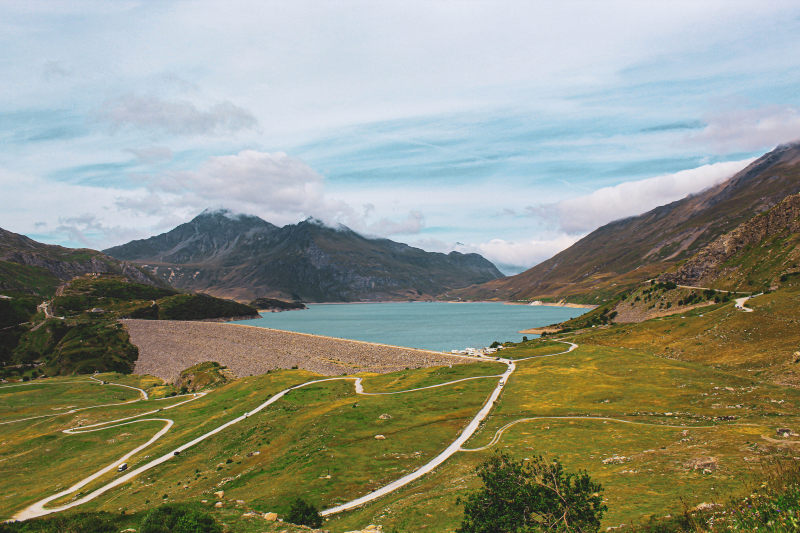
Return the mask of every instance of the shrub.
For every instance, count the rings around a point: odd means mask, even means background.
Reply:
[[[213,517],[206,513],[192,509],[190,507],[172,504],[167,504],[156,508],[147,513],[140,526],[139,533],[222,533],[222,528]]]
[[[527,461],[518,461],[501,451],[477,467],[476,471],[484,486],[464,499],[464,517],[457,533],[488,533],[503,532],[526,533],[538,531],[564,531],[597,532],[600,526],[600,521],[607,508],[602,502],[602,486],[592,481],[586,472],[567,473],[557,460],[549,461],[539,456]]]
[[[322,518],[319,514],[318,510],[311,504],[301,498],[297,498],[292,504],[289,511],[284,519],[292,524],[305,525],[314,528],[319,528],[322,524]]]
[[[49,516],[21,522],[15,522],[6,524],[0,523],[0,533],[118,533],[120,528],[115,522],[113,514],[104,512],[86,512],[69,515]]]

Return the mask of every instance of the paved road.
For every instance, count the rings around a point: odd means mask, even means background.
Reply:
[[[750,296],[743,297],[735,299],[735,305],[736,309],[746,312],[753,312],[753,309],[745,306],[745,303],[751,298],[762,295],[764,293],[757,293],[759,294],[754,294]]]
[[[346,503],[321,511],[321,516],[327,516],[355,508],[393,492],[432,471],[461,449],[462,445],[476,432],[480,424],[488,415],[506,384],[508,379],[515,371],[517,362],[537,357],[536,356],[519,360],[499,359],[497,361],[507,365],[507,370],[501,375],[497,385],[481,409],[456,439],[443,451],[427,463],[416,470],[372,492]],[[549,356],[558,355],[569,352],[577,348],[576,344],[567,342],[570,348],[558,354],[549,354]]]
[[[607,421],[620,423],[678,429],[705,429],[718,428],[721,426],[715,425],[704,426],[692,425],[673,425],[643,422],[606,417],[588,416],[543,416],[518,419],[507,424],[498,429],[493,438],[489,443],[483,446],[475,448],[463,448],[459,451],[468,452],[474,452],[483,451],[493,446],[498,443],[503,433],[511,427],[517,424],[530,421],[545,420],[580,420]]]
[[[460,450],[462,445],[475,433],[494,405],[519,361],[540,357],[547,357],[567,353],[577,348],[576,344],[564,341],[559,341],[569,345],[568,349],[560,353],[514,360],[498,358],[489,360],[508,365],[504,374],[466,378],[429,386],[384,393],[368,393],[364,391],[361,378],[347,377],[328,378],[306,382],[280,391],[254,409],[239,416],[137,468],[133,469],[78,499],[61,506],[46,508],[48,503],[74,493],[115,468],[137,453],[152,445],[166,434],[175,422],[169,418],[141,418],[161,411],[170,409],[202,397],[205,393],[194,394],[191,398],[168,407],[116,420],[63,430],[70,434],[103,430],[135,423],[157,421],[166,424],[151,439],[113,462],[61,492],[40,500],[14,515],[13,520],[25,520],[69,509],[83,504],[159,465],[177,457],[179,453],[236,424],[261,411],[294,390],[318,383],[341,380],[354,380],[356,394],[372,395],[379,394],[400,394],[440,387],[473,379],[499,378],[498,383],[481,409],[452,443],[443,451],[427,463],[416,470],[387,485],[344,504],[322,511],[320,515],[327,516],[358,507],[393,492],[430,472]],[[466,358],[483,361],[488,358],[460,356]],[[138,389],[145,396],[145,391]]]

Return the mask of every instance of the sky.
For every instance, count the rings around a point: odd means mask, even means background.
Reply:
[[[650,210],[723,181],[775,146],[800,139],[800,5],[795,1],[550,1],[330,1],[178,2],[4,1],[0,6],[0,227],[52,244],[101,249],[166,231],[211,207],[255,215],[282,226],[310,217],[434,251],[479,252],[510,274],[553,256],[604,223]]]

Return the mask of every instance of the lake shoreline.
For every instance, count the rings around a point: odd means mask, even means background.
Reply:
[[[441,352],[489,346],[494,342],[519,342],[522,336],[518,331],[562,322],[581,314],[585,310],[567,307],[506,305],[502,302],[384,302],[374,302],[309,304],[305,313],[268,313],[261,319],[236,322],[238,324],[314,335]],[[379,303],[383,305],[364,305],[369,303]]]

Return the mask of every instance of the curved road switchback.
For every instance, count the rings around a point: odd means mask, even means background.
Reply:
[[[319,512],[324,517],[358,507],[395,491],[430,472],[457,452],[462,451],[461,447],[477,430],[483,420],[487,417],[500,395],[508,380],[515,370],[517,362],[540,357],[549,357],[570,352],[579,346],[568,341],[556,341],[568,344],[569,348],[562,352],[514,360],[499,358],[487,360],[507,365],[504,374],[464,378],[444,383],[411,389],[381,393],[368,393],[363,390],[362,377],[339,377],[314,380],[290,387],[275,394],[254,409],[213,429],[143,465],[131,470],[87,494],[64,505],[47,508],[48,503],[75,493],[88,484],[111,471],[121,463],[152,445],[164,436],[174,424],[173,420],[166,418],[141,418],[162,411],[174,408],[202,397],[208,393],[195,393],[189,399],[167,407],[116,420],[63,430],[68,434],[98,431],[135,423],[157,421],[166,424],[149,440],[115,461],[66,489],[32,504],[14,515],[12,520],[25,520],[73,508],[96,498],[104,493],[133,479],[145,472],[176,457],[182,452],[261,411],[293,390],[319,383],[342,380],[353,380],[356,393],[362,395],[400,394],[436,388],[475,379],[499,378],[498,383],[482,407],[452,443],[430,461],[416,470],[385,486],[353,500]],[[459,357],[486,362],[487,358],[464,356]],[[124,385],[109,383],[139,390],[146,400],[147,394],[144,390]],[[93,406],[81,409],[97,408]]]

